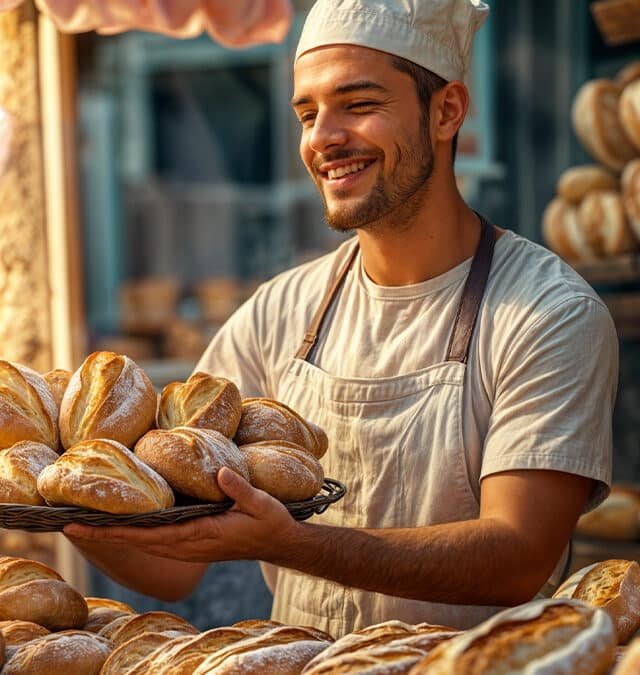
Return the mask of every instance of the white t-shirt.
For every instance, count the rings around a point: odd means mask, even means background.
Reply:
[[[608,309],[586,282],[557,256],[508,230],[496,243],[491,271],[472,341],[466,374],[463,407],[463,437],[474,491],[479,500],[481,479],[489,474],[516,469],[552,469],[581,475],[598,481],[586,509],[591,509],[606,497],[611,479],[612,445],[611,419],[617,385],[618,341]],[[398,287],[379,287],[366,276],[359,252],[340,292],[327,315],[311,358],[314,364],[331,375],[352,378],[380,378],[410,373],[444,360],[461,294],[471,263],[471,258],[440,276],[418,284]],[[280,381],[297,349],[326,291],[355,242],[350,239],[329,255],[288,271],[265,283],[230,319],[212,341],[196,368],[236,381],[243,396],[266,396],[280,400]]]

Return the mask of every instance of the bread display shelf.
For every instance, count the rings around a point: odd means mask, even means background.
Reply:
[[[66,524],[77,523],[98,526],[107,526],[111,525],[148,527],[179,523],[189,519],[223,513],[232,506],[232,501],[222,503],[202,504],[175,507],[149,513],[116,515],[73,507],[60,507],[32,506],[17,504],[0,504],[0,527],[8,529],[19,529],[34,532],[61,531]],[[316,514],[321,514],[332,504],[341,499],[346,494],[346,487],[336,479],[325,478],[320,493],[311,499],[303,501],[287,503],[285,506],[296,520],[305,520]]]

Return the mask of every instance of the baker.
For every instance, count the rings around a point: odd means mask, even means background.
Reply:
[[[94,562],[120,581],[148,594],[172,600],[192,591],[210,562],[232,559],[261,559],[274,596],[273,619],[323,628],[336,635],[389,619],[470,628],[503,606],[524,602],[557,583],[566,561],[567,544],[578,516],[606,497],[611,474],[611,417],[617,378],[617,338],[607,309],[588,285],[555,255],[509,230],[497,228],[466,204],[455,185],[454,166],[457,136],[470,104],[466,84],[474,34],[487,17],[488,7],[478,0],[318,0],[308,15],[296,53],[292,105],[301,127],[300,155],[324,202],[326,220],[333,229],[356,234],[327,256],[284,273],[262,286],[215,336],[197,368],[235,380],[244,396],[266,396],[281,400],[327,430],[330,448],[323,460],[325,474],[347,483],[348,495],[313,522],[296,523],[281,504],[226,469],[218,474],[222,489],[237,502],[234,510],[222,516],[151,529],[67,527],[66,532]]]

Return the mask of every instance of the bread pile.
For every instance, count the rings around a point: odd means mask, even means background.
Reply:
[[[228,499],[216,482],[219,469],[226,466],[283,502],[307,500],[318,493],[325,477],[318,459],[327,451],[327,436],[322,430],[279,401],[262,398],[241,399],[239,389],[230,380],[197,372],[186,381],[167,384],[159,398],[145,372],[130,358],[111,352],[94,352],[75,373],[59,370],[42,375],[22,366],[0,360],[0,503],[81,507],[114,514],[145,513],[169,508],[179,501],[220,502]]]
[[[640,487],[632,484],[614,484],[611,489],[611,493],[600,505],[590,512],[581,516],[576,527],[576,532],[582,536],[615,540],[636,541],[640,536]]]
[[[598,163],[570,168],[561,175],[557,183],[557,194],[544,211],[542,227],[544,240],[550,248],[570,262],[580,262],[632,252],[640,248],[640,62],[634,62],[620,71],[613,81],[602,78],[586,82],[577,93],[572,110],[572,122],[577,136],[586,150]]]

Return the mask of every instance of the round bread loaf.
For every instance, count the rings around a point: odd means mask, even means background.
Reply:
[[[241,410],[241,397],[238,389],[234,383],[224,378],[217,377],[201,372],[192,374],[185,383],[173,382],[164,387],[160,399],[157,417],[157,426],[162,429],[170,429],[186,426],[211,429],[219,432],[229,438],[233,438],[240,422]]]
[[[170,631],[184,634],[195,635],[200,632],[192,625],[182,618],[172,613],[161,611],[151,611],[130,617],[128,621],[122,622],[111,634],[109,638],[112,643],[116,646],[123,644],[132,638],[147,632],[165,632]]]
[[[130,614],[121,614],[105,625],[98,630],[97,633],[99,635],[110,641],[114,633],[122,626],[126,623],[132,618]]]
[[[115,514],[145,513],[168,508],[174,505],[174,494],[164,479],[117,441],[105,439],[95,439],[78,443],[61,455],[57,461],[42,471],[37,482],[37,488],[48,504],[55,506],[75,506]]]
[[[640,638],[636,638],[631,642],[627,648],[623,650],[619,650],[616,656],[615,668],[612,672],[616,675],[638,675],[640,672]]]
[[[590,246],[578,223],[577,210],[573,205],[561,198],[555,198],[548,205],[543,214],[542,223],[542,232],[544,241],[550,249],[569,262],[596,260],[597,256],[595,251]]]
[[[31,441],[24,441],[0,451],[0,503],[10,503],[36,505],[45,505],[44,500],[37,490],[37,479],[42,470],[47,466],[52,464],[58,459],[58,455],[55,451],[43,444]]]
[[[572,120],[576,134],[586,150],[597,160],[617,172],[621,172],[626,163],[635,157],[637,153],[636,149],[621,125],[618,112],[622,88],[616,83],[606,79],[596,79],[585,83],[578,91],[572,107]]]
[[[605,672],[613,656],[615,645],[615,636],[612,624],[605,612],[573,600],[539,600],[503,611],[475,627],[439,645],[409,671],[410,675],[460,675],[488,675],[492,673],[544,673],[548,675],[560,675],[566,673],[579,673],[583,675],[599,675]]]
[[[318,460],[296,444],[285,441],[262,441],[241,446],[240,449],[246,458],[249,472],[249,480],[253,486],[264,491],[283,502],[293,502],[309,499],[316,495],[322,486],[324,478],[323,470]]]
[[[125,603],[105,598],[85,597],[88,608],[88,618],[83,630],[97,633],[108,624],[115,619],[121,616],[130,616],[135,614],[135,610]]]
[[[633,61],[620,69],[615,78],[615,82],[623,88],[624,88],[633,81],[640,79],[640,61]]]
[[[101,438],[115,440],[130,448],[154,423],[157,399],[152,383],[142,369],[126,356],[108,352],[93,352],[72,376],[61,403],[59,419],[61,442],[66,449],[82,441]]]
[[[561,174],[557,182],[557,190],[558,196],[570,203],[578,205],[590,192],[606,190],[619,190],[619,180],[614,173],[599,165],[583,165],[569,168]]]
[[[637,240],[640,241],[640,159],[636,159],[629,163],[625,168],[622,175],[622,188],[623,204],[631,227]]]
[[[154,430],[149,432],[139,440],[135,447],[135,454],[168,482],[170,486],[178,492],[206,502],[217,502],[226,500],[227,496],[218,486],[217,475],[220,468],[228,467],[249,481],[249,473],[245,456],[238,448],[235,443],[221,433],[213,430],[187,427],[178,427],[171,430]]]
[[[44,627],[30,621],[14,620],[0,621],[0,630],[6,646],[15,646],[23,644],[32,640],[49,634],[51,632]]]
[[[281,402],[266,398],[247,398],[242,401],[242,415],[235,439],[238,446],[252,444],[261,441],[283,440],[297,444],[319,459],[325,454],[328,444],[327,436],[321,428],[314,424],[310,423],[292,409]]]
[[[640,153],[640,80],[636,80],[625,87],[620,97],[619,110],[619,114],[620,122],[625,133]]]
[[[44,374],[43,377],[47,384],[58,409],[59,410],[61,403],[73,373],[70,371],[63,369],[55,369]]]
[[[628,540],[632,541],[640,538],[640,492],[623,486],[614,484],[611,489],[610,495],[596,508],[580,517],[576,527],[576,532],[582,536],[610,539]]]
[[[51,448],[56,448],[58,444],[57,409],[55,402],[43,377],[31,369],[21,365],[0,360],[0,448],[7,448],[19,442],[27,440],[41,443]]]
[[[637,248],[637,242],[629,225],[625,211],[622,198],[619,193],[612,191],[593,192],[586,196],[578,208],[578,222],[588,244],[598,255],[611,256],[631,252]]]
[[[103,664],[111,652],[111,648],[108,641],[92,633],[81,631],[65,631],[45,636],[19,646],[7,662],[2,672],[5,675],[71,675],[98,675]]]
[[[640,566],[636,561],[618,560],[613,559],[590,565],[578,571],[566,580],[554,594],[554,598],[568,598],[581,601],[605,611],[613,622],[619,644],[625,644],[640,627]]]
[[[107,659],[102,667],[99,675],[120,675],[127,673],[142,661],[159,647],[171,641],[172,638],[162,633],[150,632],[145,632],[134,637],[123,643],[114,650]]]
[[[88,613],[86,602],[80,594],[62,579],[60,575],[48,566],[35,561],[20,558],[0,557],[0,620],[19,620],[32,622],[53,630],[82,627],[85,623]]]

